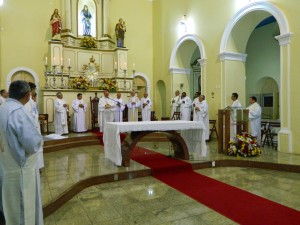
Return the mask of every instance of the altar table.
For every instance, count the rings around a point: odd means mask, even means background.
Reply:
[[[204,130],[206,129],[204,124],[200,121],[191,121],[171,120],[169,121],[154,121],[132,122],[107,122],[105,125],[105,129],[103,132],[103,137],[105,158],[109,159],[113,162],[118,166],[122,166],[122,159],[121,146],[120,133],[138,131],[155,131],[159,132],[166,131],[179,131],[187,146],[190,154],[201,154],[202,156],[206,156],[206,148],[205,135]]]

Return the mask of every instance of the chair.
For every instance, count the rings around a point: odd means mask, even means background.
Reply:
[[[97,93],[95,93],[95,96],[92,100],[92,97],[90,97],[91,111],[91,120],[92,130],[93,132],[96,128],[97,123],[98,125],[98,112],[99,98],[97,97]]]
[[[174,112],[172,117],[171,120],[180,120],[180,112]]]
[[[215,133],[217,139],[218,139],[218,135],[216,125],[216,120],[209,120],[209,125],[211,125],[209,139],[210,141],[212,138],[212,134]]]
[[[151,111],[151,121],[157,121],[158,120],[155,115],[155,111]]]
[[[49,134],[49,125],[48,127],[49,123],[48,118],[49,117],[48,114],[39,114],[39,118],[41,133],[45,133]],[[44,127],[46,127],[46,132],[44,132]]]

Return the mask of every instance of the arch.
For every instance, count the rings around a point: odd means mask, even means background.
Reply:
[[[224,31],[221,41],[220,50],[220,54],[224,52],[226,52],[227,43],[231,33],[235,25],[247,14],[254,11],[265,11],[269,13],[274,16],[279,26],[280,34],[280,36],[284,36],[290,34],[289,27],[287,20],[285,16],[282,11],[273,4],[269,2],[253,2],[244,7],[237,12],[232,18],[227,25]]]
[[[6,81],[6,87],[8,91],[9,85],[10,85],[12,76],[17,72],[21,71],[25,71],[32,75],[34,79],[35,83],[37,87],[38,90],[39,88],[40,83],[38,75],[37,76],[36,72],[29,68],[25,67],[17,67],[13,69],[7,74]]]
[[[148,76],[140,72],[136,72],[135,74],[134,72],[133,78],[138,77],[142,77],[146,82],[146,90],[149,96],[151,96],[150,81],[148,77],[146,77]]]
[[[170,63],[169,68],[170,70],[175,69],[174,66],[174,64],[177,52],[180,46],[186,41],[190,40],[195,42],[199,49],[200,53],[201,59],[205,59],[206,57],[204,46],[202,42],[199,37],[193,34],[187,34],[183,36],[176,42],[171,54]]]

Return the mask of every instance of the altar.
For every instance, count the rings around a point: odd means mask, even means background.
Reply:
[[[206,156],[206,150],[205,135],[204,133],[205,127],[202,121],[190,121],[172,120],[170,121],[156,121],[134,122],[110,122],[106,123],[104,132],[103,137],[105,158],[111,160],[115,165],[120,166],[122,165],[122,149],[120,137],[120,133],[130,132],[145,131],[180,131],[180,134],[184,141],[187,147],[189,154],[198,154],[202,156]]]

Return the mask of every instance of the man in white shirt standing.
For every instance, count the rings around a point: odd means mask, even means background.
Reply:
[[[142,97],[141,99],[141,103],[142,115],[142,121],[151,121],[151,108],[152,104],[151,100],[148,96],[148,93],[146,92],[145,91],[143,99]]]
[[[174,114],[174,112],[178,112],[180,111],[180,107],[179,103],[180,99],[180,94],[179,90],[176,90],[175,93],[175,97],[172,98],[171,101],[170,105],[171,109],[171,114],[170,118],[172,118]]]
[[[242,106],[238,99],[238,94],[236,93],[232,93],[231,100],[233,101],[231,107],[231,108],[236,109],[241,109],[242,107]]]
[[[232,93],[231,99],[232,101],[231,110],[232,108],[231,120],[231,124],[230,135],[231,137],[235,137],[237,133],[237,110],[242,109],[242,106],[238,99],[238,94],[236,93]]]
[[[3,104],[8,97],[8,92],[4,89],[3,88],[0,92],[0,106]]]
[[[261,109],[260,105],[257,102],[257,98],[254,96],[253,96],[249,98],[250,105],[246,108],[249,109],[250,130],[250,135],[256,138],[259,145],[261,142]]]
[[[74,123],[73,128],[74,132],[85,132],[87,131],[86,124],[86,116],[87,104],[83,101],[82,97],[82,93],[78,93],[77,95],[77,99],[75,99],[72,103],[72,107],[74,111]]]
[[[109,92],[108,90],[104,90],[104,96],[100,98],[99,102],[98,111],[99,109],[98,115],[98,119],[100,132],[103,132],[105,129],[105,123],[108,122],[113,122],[114,118],[115,104],[114,100],[109,97]]]
[[[113,100],[115,100],[116,110],[114,112],[114,121],[117,122],[123,122],[123,111],[125,108],[125,106],[122,98],[121,97],[121,93],[117,93],[117,98]]]
[[[68,121],[67,114],[69,107],[69,105],[63,99],[63,95],[61,92],[57,92],[56,97],[57,95],[57,99],[54,101],[55,117],[54,115],[55,134],[61,135],[64,134],[68,134]]]
[[[138,121],[138,109],[140,108],[141,104],[140,100],[139,99],[136,95],[135,91],[131,91],[131,95],[127,104],[128,110],[128,122]]]
[[[199,101],[195,103],[194,112],[194,116],[193,120],[196,121],[203,121],[204,124],[206,129],[205,130],[205,140],[209,140],[209,135],[210,131],[209,126],[209,110],[208,105],[205,99],[205,97],[204,95],[200,95],[198,99],[199,99]]]
[[[190,121],[191,119],[191,110],[192,102],[190,98],[191,97],[186,96],[186,92],[182,92],[181,98],[180,99],[178,103],[179,103],[180,107],[181,118],[180,118],[181,120]]]
[[[39,215],[42,211],[42,206],[40,196],[40,191],[38,187],[40,173],[37,168],[37,152],[42,146],[43,141],[42,137],[36,128],[35,122],[32,117],[23,106],[29,101],[31,92],[29,85],[24,81],[18,80],[11,83],[9,89],[10,96],[4,105],[0,107],[0,135],[1,139],[0,144],[0,169],[2,172],[3,178],[1,195],[3,204],[3,209],[6,224],[16,225],[23,224],[43,225],[43,221]]]

